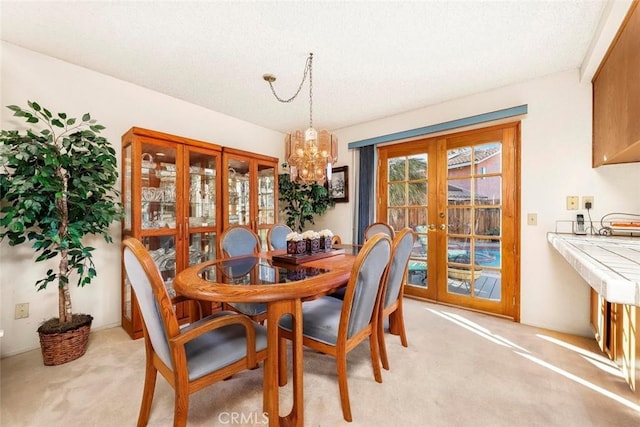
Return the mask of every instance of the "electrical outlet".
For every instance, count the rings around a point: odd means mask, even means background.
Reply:
[[[567,196],[566,201],[566,209],[569,210],[578,210],[579,197],[577,196]]]
[[[590,203],[590,205],[589,209],[593,209],[594,207],[594,197],[592,196],[582,196],[582,204],[581,202],[582,209],[585,209],[586,211],[587,207],[586,204],[589,203]]]
[[[527,216],[527,225],[533,226],[537,225],[537,214],[535,213],[528,213]]]
[[[21,304],[16,304],[15,309],[15,319],[29,318],[29,303],[19,303]]]

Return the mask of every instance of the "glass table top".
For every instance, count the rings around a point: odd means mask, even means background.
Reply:
[[[258,285],[281,284],[298,281],[325,273],[331,270],[283,263],[274,264],[272,260],[267,259],[255,256],[247,256],[245,257],[237,257],[226,259],[220,262],[203,268],[198,274],[202,279],[214,282],[237,285]]]

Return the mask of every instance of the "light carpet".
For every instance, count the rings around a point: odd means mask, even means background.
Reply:
[[[368,345],[363,343],[348,355],[348,371],[353,423],[346,423],[342,418],[334,358],[307,350],[304,354],[304,418],[306,426],[581,426],[640,426],[640,403],[614,366],[598,349],[594,339],[552,332],[473,312],[406,299],[405,314],[409,347],[401,347],[399,337],[386,335],[391,369],[383,372],[383,384],[374,382]],[[131,341],[121,328],[92,332],[87,354],[75,361],[56,367],[44,367],[39,349],[1,360],[1,425],[7,427],[132,426],[136,424],[143,383],[145,354],[142,340]],[[262,413],[262,367],[216,384],[191,396],[188,426],[266,425]],[[167,426],[173,423],[173,391],[159,375],[148,426]],[[291,392],[289,383],[281,392],[282,411],[289,411]]]

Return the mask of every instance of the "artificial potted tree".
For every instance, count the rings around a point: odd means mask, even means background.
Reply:
[[[335,201],[332,199],[326,186],[314,182],[310,184],[295,181],[291,181],[289,172],[278,175],[278,189],[279,199],[282,203],[281,208],[286,216],[286,224],[294,231],[302,232],[307,222],[314,224],[314,216],[320,216],[324,214],[328,208],[335,206]],[[283,169],[288,169],[288,163],[282,163]]]
[[[88,314],[73,314],[69,286],[72,277],[76,278],[79,288],[89,284],[96,275],[92,255],[94,248],[82,243],[87,235],[101,235],[110,244],[109,225],[120,219],[122,210],[119,201],[119,193],[115,188],[118,174],[116,153],[109,142],[98,133],[105,128],[85,113],[80,120],[63,113],[52,113],[35,102],[28,102],[28,109],[13,105],[8,106],[15,116],[26,120],[28,124],[41,123],[44,128],[38,131],[0,130],[0,193],[2,198],[0,214],[0,239],[7,239],[10,246],[18,245],[30,241],[37,255],[36,262],[54,259],[58,262],[56,271],[50,269],[35,284],[38,291],[45,289],[51,282],[57,285],[59,294],[58,317],[47,320],[38,327],[43,358],[45,365],[56,365],[68,362],[82,356],[86,350],[92,317]]]

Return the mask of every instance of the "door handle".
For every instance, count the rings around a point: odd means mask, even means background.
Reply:
[[[435,231],[436,229],[436,225],[434,224],[429,224],[428,227],[428,231]]]
[[[440,227],[439,225],[440,230],[446,230],[448,227],[448,225],[443,223],[444,224],[440,224]]]

